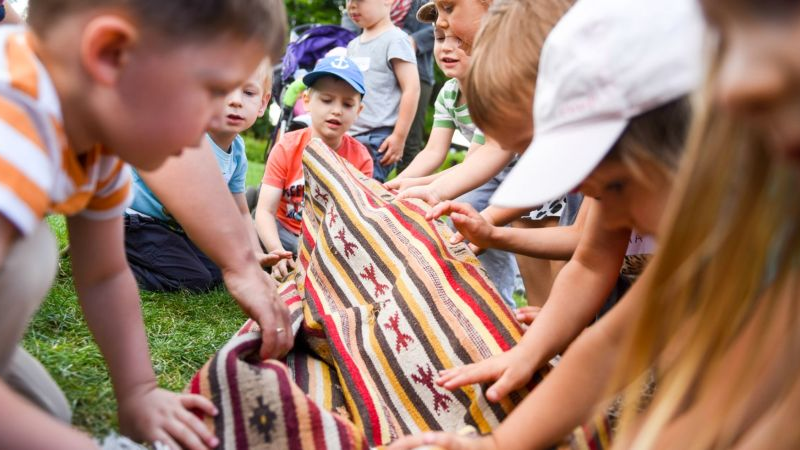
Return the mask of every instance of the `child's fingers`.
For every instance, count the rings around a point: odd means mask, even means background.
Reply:
[[[392,190],[400,190],[401,183],[401,179],[396,178],[394,179],[384,183],[383,185],[385,189]]]
[[[451,375],[442,383],[442,387],[449,390],[454,390],[466,385],[468,385],[496,380],[500,374],[496,364],[493,364],[491,360],[486,360],[481,362],[467,365],[462,367],[456,372]]]
[[[426,215],[426,219],[431,220],[451,213],[453,206],[453,202],[449,200],[439,203],[430,209]]]
[[[459,232],[456,232],[452,237],[451,235],[450,242],[452,244],[456,244],[461,243],[465,239],[463,235]]]
[[[533,322],[541,311],[541,307],[529,306],[519,308],[516,312],[516,317],[519,322],[529,325]]]
[[[486,398],[490,401],[497,403],[507,396],[510,392],[528,382],[530,380],[519,380],[513,376],[511,371],[506,370],[503,374],[486,392]]]
[[[178,412],[178,417],[195,435],[199,437],[206,446],[213,448],[219,444],[219,439],[212,433],[208,429],[204,423],[193,414],[185,410]]]
[[[171,437],[181,445],[177,449],[203,450],[207,450],[208,448],[197,434],[185,423],[179,420],[171,420],[165,424],[165,428]]]
[[[218,411],[214,404],[208,398],[195,394],[179,394],[181,403],[186,409],[193,410],[198,410],[206,415],[215,416],[218,412]]]

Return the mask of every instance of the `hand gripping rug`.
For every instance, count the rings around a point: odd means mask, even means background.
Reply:
[[[481,433],[489,433],[526,394],[518,391],[502,404],[489,403],[484,397],[485,386],[472,385],[451,393],[433,383],[439,370],[476,362],[508,350],[520,339],[522,331],[474,256],[464,244],[450,245],[451,230],[441,221],[425,221],[426,204],[419,201],[399,201],[379,183],[362,175],[319,141],[312,141],[304,152],[305,200],[298,269],[278,288],[282,299],[290,307],[296,346],[284,360],[258,361],[259,336],[252,320],[194,376],[188,390],[209,397],[221,412],[217,417],[205,419],[221,441],[221,449],[338,449],[380,447],[402,435],[427,430],[458,430],[470,425]]]

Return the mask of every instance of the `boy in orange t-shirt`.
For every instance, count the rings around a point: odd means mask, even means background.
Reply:
[[[321,59],[313,70],[304,77],[303,81],[308,87],[303,96],[304,105],[311,117],[311,124],[309,128],[288,133],[279,141],[269,154],[256,208],[256,231],[268,252],[289,250],[296,259],[303,209],[304,179],[302,165],[302,155],[305,147],[312,138],[318,138],[368,177],[373,175],[373,162],[369,151],[352,137],[346,134],[363,108],[362,99],[365,92],[363,75],[354,62],[348,58],[340,56]],[[272,274],[281,279],[294,267],[294,260],[282,260],[272,268]]]

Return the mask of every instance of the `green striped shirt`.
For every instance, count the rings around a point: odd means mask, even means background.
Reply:
[[[470,141],[481,145],[485,144],[485,137],[481,131],[477,129],[470,116],[467,104],[456,106],[460,93],[460,89],[458,81],[454,78],[446,81],[439,93],[435,102],[434,120],[433,125],[434,128],[441,128],[458,129],[464,137]]]

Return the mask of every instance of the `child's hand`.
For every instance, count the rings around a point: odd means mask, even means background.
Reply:
[[[274,251],[267,254],[260,252],[256,252],[256,258],[259,263],[261,267],[271,267],[283,260],[292,259],[292,253],[288,251]]]
[[[493,450],[498,448],[491,436],[478,437],[476,436],[464,436],[453,433],[439,432],[426,432],[421,434],[402,437],[389,446],[387,450],[412,450],[420,447],[453,450]]]
[[[493,402],[499,402],[511,392],[526,385],[532,378],[537,368],[529,355],[518,347],[514,347],[507,352],[476,363],[440,371],[436,383],[444,388],[452,391],[466,385],[489,382],[495,382],[486,392],[486,398]]]
[[[151,443],[159,441],[173,449],[187,448],[201,450],[216,447],[220,441],[207,428],[203,422],[190,410],[197,410],[206,415],[216,415],[217,411],[211,401],[199,395],[193,394],[178,394],[158,388],[150,388],[145,393],[135,392],[119,400],[119,417],[121,433],[134,439]]]
[[[517,309],[515,313],[516,319],[520,322],[526,325],[531,325],[541,311],[541,307],[535,306],[525,306]]]
[[[427,177],[410,177],[406,178],[398,177],[385,183],[384,182],[384,187],[391,190],[403,191],[415,186],[427,185],[428,183]]]
[[[414,198],[421,199],[433,207],[442,201],[437,191],[429,185],[423,186],[416,186],[403,190],[397,195],[396,199],[401,200]],[[426,219],[431,220],[437,218],[438,216],[430,218],[426,217]]]
[[[493,247],[493,234],[495,227],[487,221],[485,217],[479,213],[470,204],[450,201],[445,201],[435,205],[427,214],[425,218],[431,220],[437,218],[443,215],[449,215],[457,231],[450,239],[450,243],[455,244],[461,242],[466,238],[470,243],[470,249],[477,254],[485,249]]]
[[[383,157],[381,158],[380,163],[383,166],[387,166],[397,162],[402,158],[406,139],[393,133],[386,138],[377,151],[379,153],[383,153]]]
[[[295,264],[294,260],[290,258],[288,259],[282,259],[272,267],[272,273],[273,277],[277,280],[283,280],[291,271],[295,269]]]

